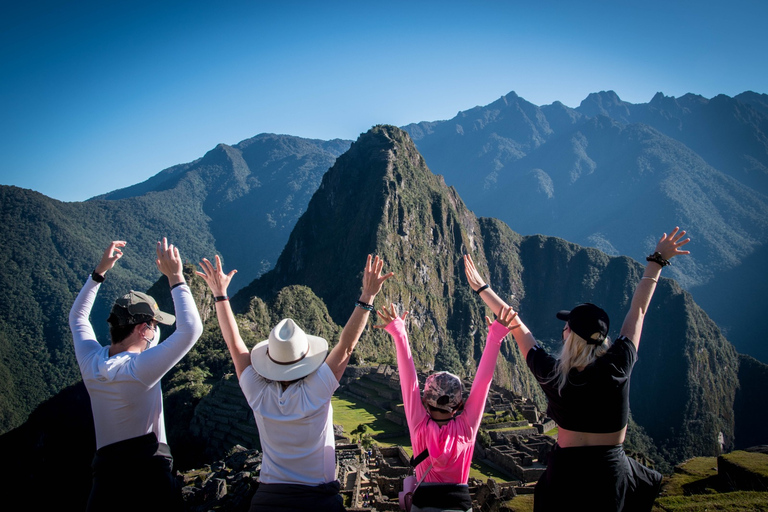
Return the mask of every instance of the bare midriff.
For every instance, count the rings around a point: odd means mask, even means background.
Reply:
[[[610,446],[622,444],[626,435],[626,426],[619,431],[610,433],[596,433],[572,431],[561,427],[558,428],[558,437],[557,444],[561,447],[565,448],[572,447],[595,446]]]

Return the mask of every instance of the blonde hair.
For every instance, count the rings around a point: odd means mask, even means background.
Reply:
[[[570,369],[587,366],[606,353],[611,345],[611,341],[607,336],[601,345],[589,344],[581,337],[571,330],[569,335],[565,340],[552,374],[546,383],[554,383],[560,395],[568,380]]]

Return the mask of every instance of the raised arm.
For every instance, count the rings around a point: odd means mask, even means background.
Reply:
[[[410,429],[416,425],[428,414],[422,404],[417,373],[415,367],[404,322],[409,312],[405,310],[399,318],[396,313],[394,304],[390,304],[389,309],[383,307],[376,313],[384,323],[373,327],[380,329],[385,329],[393,338],[396,349],[398,370],[405,414]]]
[[[656,287],[662,268],[668,264],[670,259],[675,256],[689,254],[690,251],[679,249],[689,242],[690,238],[683,239],[686,233],[677,227],[668,235],[665,232],[657,244],[654,254],[650,257],[644,273],[635,291],[627,314],[621,329],[620,334],[630,339],[637,349],[639,345],[645,315]]]
[[[340,381],[346,368],[352,353],[364,329],[369,317],[370,312],[374,311],[373,302],[385,281],[394,275],[393,271],[381,276],[384,262],[377,256],[368,255],[363,275],[363,290],[351,316],[345,326],[340,336],[339,342],[333,347],[325,361],[336,377]]]
[[[464,412],[467,416],[469,422],[476,431],[480,425],[486,402],[502,341],[511,329],[518,326],[517,313],[512,310],[511,306],[504,306],[501,311],[500,315],[496,322],[491,323],[490,318],[486,317],[486,321],[489,325],[489,329],[485,347],[466,403]]]
[[[72,332],[76,355],[79,362],[86,353],[99,349],[101,345],[97,342],[89,317],[100,284],[104,279],[105,273],[113,267],[123,254],[121,248],[126,245],[126,241],[112,241],[104,252],[100,261],[93,273],[88,279],[74,302],[69,315],[69,324]]]
[[[530,331],[509,305],[498,296],[482,278],[476,268],[470,255],[464,255],[465,273],[469,284],[474,292],[479,294],[485,303],[494,313],[497,317],[501,318],[505,308],[509,308],[509,311],[505,317],[514,313],[509,328],[524,359],[527,357],[528,351],[536,345],[535,339]]]
[[[238,326],[227,295],[227,287],[238,270],[233,270],[225,274],[222,267],[220,257],[215,255],[215,266],[208,260],[204,258],[200,264],[204,272],[195,272],[206,281],[214,296],[216,311],[222,333],[233,361],[238,378],[250,364],[250,353],[240,335]]]
[[[156,244],[157,255],[156,264],[161,273],[167,277],[171,290],[176,320],[174,333],[162,343],[141,352],[133,361],[135,377],[148,386],[153,386],[176,364],[184,357],[197,341],[202,333],[203,328],[198,309],[189,287],[186,283],[183,273],[183,261],[177,247],[169,243],[166,238]]]

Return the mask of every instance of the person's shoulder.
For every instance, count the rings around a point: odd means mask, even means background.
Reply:
[[[307,381],[320,380],[326,382],[334,382],[339,383],[336,379],[335,375],[329,365],[324,361],[317,370],[313,372],[304,379],[309,380]]]
[[[621,335],[614,340],[610,348],[609,347],[609,352],[618,353],[627,353],[631,355],[637,355],[637,350],[632,340],[626,336]]]
[[[272,382],[259,374],[252,365],[248,365],[243,371],[238,378],[238,381],[241,388],[261,388],[265,387]]]
[[[325,388],[332,392],[336,390],[339,386],[339,383],[335,375],[327,363],[323,362],[319,368],[304,378],[305,389],[309,391]]]
[[[537,343],[529,350],[526,356],[526,360],[529,365],[536,361],[544,361],[550,359],[554,360],[554,357],[549,354],[546,349]]]

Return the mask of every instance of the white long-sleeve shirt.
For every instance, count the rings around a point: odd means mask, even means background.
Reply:
[[[73,304],[69,317],[76,356],[83,379],[90,396],[94,420],[97,448],[154,432],[161,443],[166,441],[160,380],[192,347],[202,333],[202,323],[188,284],[178,286],[172,290],[176,320],[176,331],[162,343],[140,353],[122,352],[110,357],[109,346],[102,346],[97,340],[89,319],[91,310],[100,285],[89,277]]]

